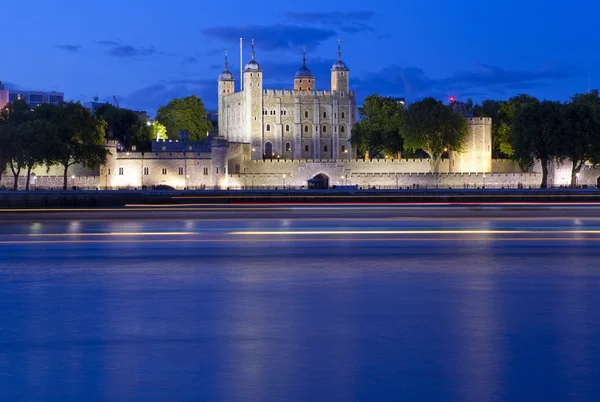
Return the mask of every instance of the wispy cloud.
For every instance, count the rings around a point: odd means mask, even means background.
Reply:
[[[111,56],[118,58],[133,58],[133,59],[151,56],[156,56],[160,55],[165,56],[173,56],[173,54],[158,50],[154,46],[144,47],[138,47],[127,44],[120,41],[108,40],[103,40],[99,41],[96,41],[96,44],[107,48],[106,52]]]
[[[182,65],[198,64],[197,63],[198,61],[196,57],[191,56],[186,58],[182,61]]]
[[[216,106],[216,98],[217,84],[216,79],[192,78],[177,78],[158,81],[153,84],[142,87],[126,96],[119,96],[120,103],[136,110],[142,110],[147,111],[150,115],[154,115],[157,109],[161,106],[167,104],[170,100],[194,94],[200,97],[203,101],[208,109],[214,109]]]
[[[375,30],[368,22],[376,15],[371,11],[358,11],[344,12],[340,11],[326,12],[288,12],[281,15],[288,21],[294,23],[325,26],[329,27],[334,26],[339,28],[341,32],[351,33],[366,32],[375,32]]]
[[[255,39],[257,51],[271,51],[281,49],[286,49],[297,48],[304,45],[311,47],[315,47],[326,40],[336,36],[336,31],[328,28],[322,28],[308,27],[289,24],[278,24],[276,25],[262,26],[256,25],[234,26],[222,26],[203,29],[201,32],[208,37],[233,44],[238,43],[240,37]]]
[[[354,80],[352,86],[359,92],[378,93],[384,95],[404,95],[414,98],[426,96],[443,97],[450,93],[463,93],[475,92],[496,93],[500,94],[517,92],[523,90],[537,88],[556,82],[570,79],[578,73],[575,69],[568,67],[553,67],[535,71],[512,71],[483,63],[476,63],[475,70],[458,72],[446,78],[434,79],[427,76],[422,68],[414,67],[401,67],[393,64],[379,71],[366,74]]]
[[[55,45],[55,47],[68,52],[73,53],[77,53],[81,51],[82,51],[82,47],[79,45],[75,45],[63,44],[61,45]]]

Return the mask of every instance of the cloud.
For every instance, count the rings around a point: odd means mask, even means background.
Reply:
[[[61,45],[55,45],[55,47],[71,53],[77,53],[81,51],[82,49],[83,48],[79,45],[70,45],[65,44]]]
[[[183,60],[182,63],[183,65],[196,64],[197,64],[198,61],[197,58],[192,56],[193,57],[188,57]]]
[[[289,12],[282,14],[285,19],[290,22],[303,24],[327,26],[338,26],[341,32],[351,33],[370,32],[375,32],[375,29],[367,23],[375,14],[371,11],[363,11],[341,12],[338,11],[332,12]]]
[[[96,41],[96,44],[107,48],[106,52],[111,56],[119,58],[131,58],[135,59],[143,57],[160,55],[165,56],[174,56],[172,54],[161,51],[152,46],[148,47],[136,47],[119,41],[109,40],[103,40],[99,41]]]
[[[166,104],[173,99],[188,96],[193,94],[199,96],[203,101],[207,109],[212,110],[216,108],[217,92],[217,82],[215,77],[214,79],[192,78],[180,78],[163,80],[138,89],[126,96],[117,96],[121,105],[137,110],[142,110],[154,115],[159,107]]]
[[[428,96],[442,98],[452,93],[462,94],[476,92],[494,93],[503,94],[508,93],[513,94],[519,90],[532,89],[538,88],[551,83],[570,79],[577,73],[574,69],[566,67],[553,67],[535,71],[510,71],[502,68],[477,62],[475,71],[463,71],[444,78],[436,79],[428,77],[422,68],[414,67],[401,67],[394,64],[379,71],[366,74],[353,80],[351,84],[356,91],[364,94],[375,93],[388,96],[404,95],[413,99]]]
[[[255,38],[256,46],[257,51],[272,51],[280,49],[288,49],[297,48],[302,46],[317,47],[320,43],[337,35],[336,31],[328,28],[322,28],[308,27],[289,24],[279,24],[268,26],[249,25],[241,26],[222,26],[203,29],[201,32],[208,37],[233,44],[239,43],[239,38]],[[245,39],[246,50],[250,42]]]

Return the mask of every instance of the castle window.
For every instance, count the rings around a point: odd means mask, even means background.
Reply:
[[[145,176],[149,175],[149,169],[148,167],[144,167],[144,175],[147,175]]]
[[[108,169],[108,171],[107,175],[111,175],[111,169]]]
[[[308,118],[309,116],[309,115],[308,111],[305,111],[305,118]]]
[[[184,168],[183,167],[179,167],[178,169],[178,173],[179,175],[183,175],[184,171]]]
[[[208,175],[208,168],[206,167],[203,168],[203,173],[204,175]]]
[[[345,132],[345,127],[343,126],[340,127],[340,132],[343,133]]]
[[[322,131],[323,133],[327,132],[327,127],[325,126],[323,126]]]
[[[290,127],[289,124],[286,124],[285,129],[286,132],[289,132],[290,131]]]
[[[253,74],[253,73],[251,73],[250,75],[252,78]]]
[[[306,153],[307,152],[309,151],[309,146],[307,145],[306,144],[304,149]]]
[[[219,167],[216,167],[216,174],[220,173],[219,172]]]
[[[302,79],[300,79],[299,82],[302,83]]]
[[[308,126],[306,125],[305,124],[304,131],[306,132],[310,131],[309,130]]]
[[[341,114],[341,118],[344,119],[345,118],[345,114],[343,111]]]
[[[327,118],[327,113],[325,110],[323,113],[323,118]]]
[[[253,85],[251,82],[250,84],[251,88]]]
[[[341,72],[341,76],[344,76],[344,72]]]
[[[254,117],[254,121],[257,121],[257,117],[255,115]]]
[[[341,97],[345,96],[344,95],[344,92],[341,92]]]
[[[286,152],[290,152],[291,150],[291,145],[290,143],[286,143],[285,148]]]
[[[225,88],[223,91],[224,95],[226,92]]]
[[[167,168],[162,168],[162,174],[165,175],[167,174]]]
[[[341,151],[343,154],[346,150],[345,146],[343,144],[341,147]]]
[[[266,129],[266,131],[270,131],[271,127],[270,124],[267,124]]]
[[[324,152],[328,152],[328,147],[326,144],[324,147]]]
[[[124,173],[124,169],[123,167],[119,167],[118,172],[119,175],[123,175]]]

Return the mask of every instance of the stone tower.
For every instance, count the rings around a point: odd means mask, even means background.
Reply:
[[[263,134],[263,85],[262,69],[255,59],[255,47],[253,38],[252,43],[251,59],[246,65],[244,69],[244,95],[245,113],[243,137],[242,142],[250,143],[252,147],[251,156],[252,160],[258,160],[262,159],[264,153]]]
[[[349,87],[349,70],[345,64],[341,60],[341,43],[338,38],[338,59],[334,64],[331,70],[331,89],[334,94],[337,92],[339,94],[348,95]]]
[[[234,93],[235,80],[233,74],[228,69],[228,60],[227,51],[225,51],[225,60],[223,72],[219,75],[218,82],[218,116],[219,136],[227,138],[228,130],[227,124],[226,109],[224,98]]]
[[[314,75],[311,70],[307,68],[306,63],[306,47],[303,50],[303,64],[301,68],[297,71],[294,77],[294,90],[299,91],[315,91],[315,80]]]

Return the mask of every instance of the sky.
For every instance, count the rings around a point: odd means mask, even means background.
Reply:
[[[264,88],[292,89],[294,73],[302,66],[302,47],[307,48],[307,64],[316,76],[316,90],[327,90],[330,86],[330,69],[337,57],[337,39],[341,39],[343,60],[350,69],[350,87],[356,92],[358,103],[371,94],[406,98],[410,102],[429,96],[447,100],[451,94],[459,100],[507,99],[522,92],[544,99],[567,101],[572,94],[600,87],[600,36],[597,32],[597,17],[600,13],[600,2],[592,0],[520,0],[488,1],[458,0],[451,1],[357,0],[325,2],[321,0],[282,1],[278,0],[229,0],[225,2],[200,0],[106,0],[99,2],[30,0],[26,2],[8,1],[0,8],[4,37],[0,55],[0,80],[10,89],[64,91],[66,99],[87,102],[96,96],[102,101],[113,101],[114,95],[122,106],[154,114],[157,108],[175,98],[193,94],[200,96],[209,110],[217,109],[217,76],[223,69],[224,50],[229,51],[230,67],[239,85],[239,38],[244,38],[243,63],[249,62],[251,38],[256,41],[256,59],[263,69]]]

